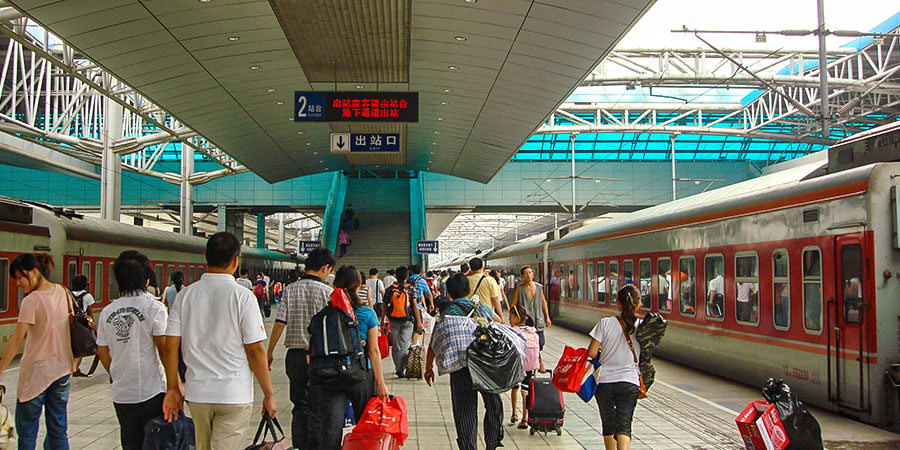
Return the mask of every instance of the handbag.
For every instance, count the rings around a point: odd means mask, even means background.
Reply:
[[[597,380],[600,369],[600,363],[598,359],[590,360],[593,370],[589,370],[589,375],[587,376],[582,384],[580,389],[577,394],[586,403],[590,402],[595,395],[598,384]]]
[[[587,349],[583,348],[575,349],[566,345],[562,356],[552,373],[552,384],[561,392],[579,392],[583,378],[584,373],[588,363]]]
[[[378,345],[381,357],[383,359],[387,358],[390,354],[390,343],[388,334],[380,329],[378,339]]]
[[[353,433],[387,433],[392,435],[399,445],[403,445],[409,435],[407,409],[404,398],[399,396],[390,396],[386,398],[374,397],[370,399],[357,424],[353,429]]]
[[[91,316],[85,313],[76,303],[74,297],[69,289],[64,288],[67,296],[67,300],[69,307],[69,313],[70,341],[73,358],[81,358],[97,354],[96,331],[96,326]]]
[[[276,418],[270,418],[266,412],[260,423],[252,444],[244,449],[247,450],[292,450],[291,443],[287,440],[281,427]],[[270,433],[273,440],[272,442],[266,442],[265,439],[267,432]],[[275,431],[277,429],[281,436],[279,440]]]
[[[638,368],[637,370],[639,378],[639,390],[638,399],[642,399],[647,398],[647,391],[643,381],[643,377],[640,371],[639,362],[634,349],[633,344],[631,340],[626,331],[624,323],[620,317],[616,317],[619,323],[632,354],[634,359],[634,362]]]

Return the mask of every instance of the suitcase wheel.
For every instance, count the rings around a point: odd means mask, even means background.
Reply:
[[[556,430],[557,435],[560,436],[562,435],[562,427],[557,427]]]
[[[534,435],[536,430],[532,427],[531,429],[530,427],[530,435]]]

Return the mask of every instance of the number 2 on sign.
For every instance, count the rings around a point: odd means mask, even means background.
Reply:
[[[300,105],[297,116],[299,117],[297,118],[302,118],[307,117],[306,108],[307,110],[307,100],[305,96],[299,96],[298,98],[298,102]]]

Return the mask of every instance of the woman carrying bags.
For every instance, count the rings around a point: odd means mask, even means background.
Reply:
[[[636,310],[639,306],[641,292],[633,285],[629,284],[619,290],[617,297],[621,312],[618,316],[602,318],[590,333],[591,339],[587,352],[588,356],[594,359],[599,358],[601,368],[598,377],[595,397],[599,408],[602,424],[602,433],[606,450],[629,450],[631,441],[631,428],[634,410],[639,396],[641,383],[638,363],[640,356],[640,346],[634,334],[640,323]]]
[[[9,267],[9,274],[26,294],[20,305],[17,325],[0,363],[0,377],[18,352],[23,339],[26,343],[21,359],[18,381],[16,413],[16,426],[19,437],[18,448],[28,450],[35,449],[42,410],[44,411],[47,431],[43,447],[58,450],[67,450],[69,446],[67,436],[67,406],[73,362],[69,326],[70,308],[68,303],[74,301],[65,288],[48,280],[54,264],[51,256],[46,254],[21,254],[13,260]]]

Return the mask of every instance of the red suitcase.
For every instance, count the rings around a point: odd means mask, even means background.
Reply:
[[[345,435],[341,449],[344,450],[399,450],[399,446],[393,435],[387,433],[367,432],[352,432],[349,434]]]

